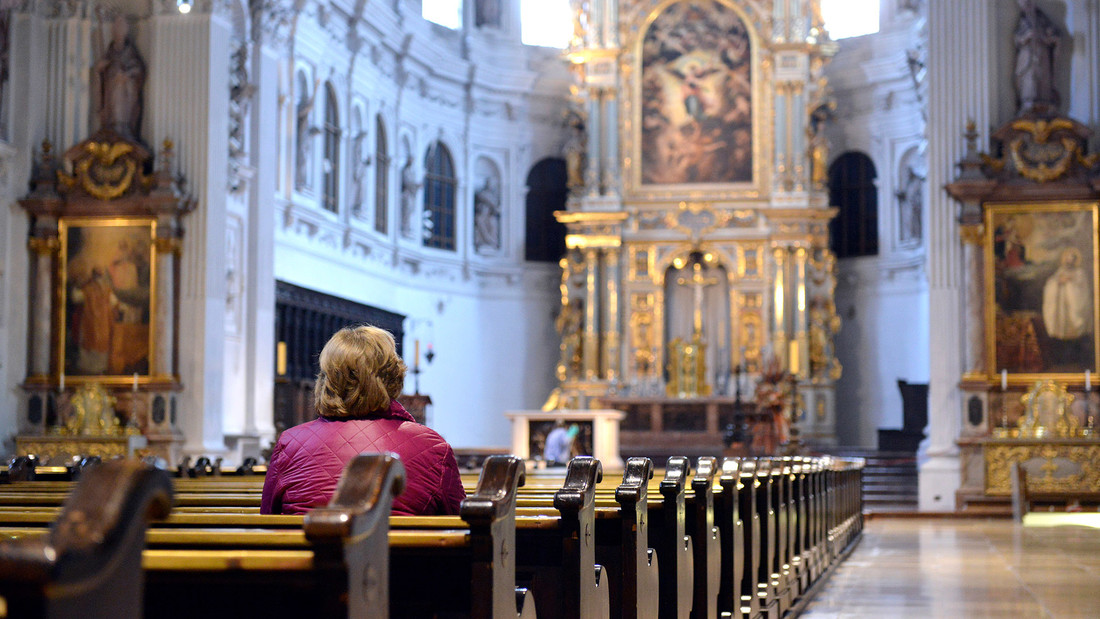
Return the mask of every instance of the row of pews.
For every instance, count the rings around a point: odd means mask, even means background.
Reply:
[[[140,617],[299,616],[395,618],[701,618],[734,617],[777,619],[797,612],[861,533],[860,461],[829,458],[699,458],[694,469],[687,458],[671,457],[659,472],[648,458],[630,458],[621,477],[605,477],[599,460],[576,457],[563,473],[526,474],[524,463],[514,456],[490,455],[478,476],[463,475],[468,495],[458,516],[391,517],[392,500],[404,487],[404,466],[387,454],[363,454],[347,465],[330,506],[302,516],[258,514],[263,475],[212,467],[197,477],[181,472],[179,477],[135,461],[88,462],[59,471],[15,461],[0,479],[0,617]]]

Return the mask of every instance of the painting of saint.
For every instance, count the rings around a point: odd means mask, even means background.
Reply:
[[[687,0],[671,5],[653,20],[644,36],[642,52],[641,131],[641,183],[646,184],[733,183],[752,181],[752,54],[750,34],[744,22],[734,10],[715,0]]]
[[[1095,369],[1096,341],[1096,288],[1095,207],[1066,205],[1045,208],[1005,206],[991,208],[988,252],[993,313],[993,331],[990,335],[995,352],[995,371],[1006,370],[1010,373],[1077,373]]]
[[[61,226],[64,262],[64,319],[63,366],[66,374],[77,376],[129,376],[135,373],[147,375],[150,367],[151,305],[154,221],[136,220],[115,222],[63,220]]]

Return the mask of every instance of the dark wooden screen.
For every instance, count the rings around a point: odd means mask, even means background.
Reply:
[[[276,342],[286,344],[286,373],[276,376],[275,403],[275,423],[277,432],[316,417],[312,404],[312,389],[318,370],[318,358],[321,350],[333,333],[346,326],[368,324],[388,330],[395,336],[399,356],[402,350],[404,316],[362,304],[279,281],[276,285]]]

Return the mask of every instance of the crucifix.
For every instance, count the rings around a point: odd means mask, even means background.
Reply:
[[[718,277],[707,277],[703,271],[703,266],[700,261],[694,260],[692,264],[692,274],[690,278],[679,276],[676,281],[678,285],[686,286],[690,285],[693,289],[693,334],[701,334],[702,330],[702,323],[703,315],[702,311],[704,288],[719,283]]]

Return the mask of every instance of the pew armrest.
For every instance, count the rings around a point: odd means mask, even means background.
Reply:
[[[31,608],[49,608],[52,617],[78,617],[94,607],[103,616],[139,616],[141,611],[143,582],[141,560],[148,520],[166,518],[171,508],[172,484],[168,474],[132,460],[118,460],[87,470],[66,501],[45,539],[0,544],[0,589],[7,598],[12,616],[24,616]]]
[[[388,522],[394,497],[401,493],[405,486],[405,472],[403,464],[394,454],[362,454],[352,459],[345,467],[334,494],[327,507],[315,509],[306,514],[303,527],[306,537],[312,542],[341,540],[374,530],[382,520]]]
[[[593,506],[596,486],[602,479],[602,465],[599,460],[589,456],[579,456],[574,458],[569,462],[565,481],[562,487],[555,492],[553,501],[554,507],[564,514],[566,512],[574,514],[588,507]]]
[[[512,455],[493,455],[486,459],[474,493],[463,500],[460,509],[460,516],[472,525],[476,523],[487,524],[510,516],[514,518],[517,494],[516,489],[525,483],[525,467],[522,460]]]

